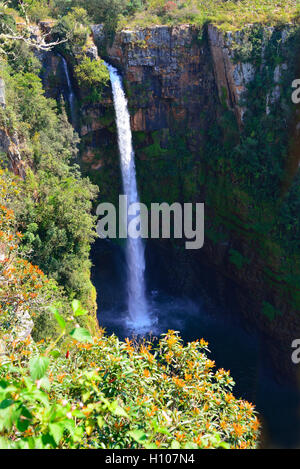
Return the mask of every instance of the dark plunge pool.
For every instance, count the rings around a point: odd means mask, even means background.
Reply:
[[[203,278],[203,282],[197,282],[197,288],[190,297],[182,293],[179,286],[171,288],[168,279],[168,272],[164,269],[165,262],[161,262],[163,254],[148,247],[146,251],[147,265],[147,297],[153,323],[152,333],[155,337],[171,329],[179,331],[185,342],[203,338],[208,341],[211,352],[211,359],[215,360],[218,368],[229,369],[236,383],[234,393],[236,397],[245,399],[256,405],[263,427],[261,446],[265,448],[276,447],[283,448],[298,447],[300,440],[300,398],[298,389],[286,379],[280,379],[269,365],[267,345],[261,335],[247,324],[243,324],[235,299],[235,286],[229,284],[226,288],[226,298],[220,292],[215,274],[206,267],[201,267],[197,275]],[[121,339],[132,336],[133,332],[128,325],[128,314],[126,308],[126,273],[124,253],[122,249],[111,242],[98,240],[93,247],[92,254],[93,267],[92,278],[98,294],[98,322],[110,334],[114,333]]]

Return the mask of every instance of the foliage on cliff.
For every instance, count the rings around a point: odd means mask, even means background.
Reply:
[[[251,23],[258,23],[270,25],[289,22],[298,17],[299,11],[296,0],[283,0],[277,1],[275,6],[273,0],[233,0],[229,1],[215,0],[206,1],[200,0],[148,0],[144,2],[142,13],[137,10],[129,26],[147,26],[157,24],[180,24],[185,23],[201,25],[208,23],[218,24],[222,29],[227,30],[237,29],[246,24]],[[119,24],[125,27],[126,19]]]
[[[78,64],[74,69],[76,78],[82,92],[88,93],[88,100],[93,102],[97,102],[101,101],[103,89],[108,86],[109,80],[109,74],[107,68],[102,60],[93,60],[88,57],[84,57]]]
[[[33,327],[33,337],[38,340],[56,336],[58,329],[57,324],[47,307],[48,303],[54,305],[64,317],[70,309],[66,291],[52,278],[47,277],[41,269],[29,261],[33,257],[24,242],[25,237],[28,233],[22,234],[18,229],[20,225],[15,215],[22,207],[22,198],[24,190],[24,182],[7,170],[0,169],[0,296],[0,337],[2,333],[9,334],[11,339],[26,335]],[[81,319],[82,324],[90,327],[91,331],[95,331],[95,320],[93,316],[87,316]]]
[[[111,32],[123,27],[143,27],[164,24],[172,25],[185,23],[201,25],[210,22],[218,25],[225,30],[236,29],[248,23],[258,23],[270,25],[287,23],[299,18],[299,6],[296,0],[278,0],[275,5],[273,0],[233,0],[229,1],[217,0],[206,1],[202,0],[130,0],[60,0],[13,0],[5,3],[15,9],[15,15],[26,16],[32,21],[38,21],[53,17],[59,19],[64,16],[65,26],[73,21],[71,10],[75,8],[79,9],[86,9],[85,13],[81,10],[81,24],[85,25],[88,15],[91,22],[104,24],[107,31]],[[73,24],[75,35],[84,31],[78,29],[78,25]]]
[[[224,185],[227,199],[224,204],[216,191],[215,183],[210,189],[212,205],[216,203],[220,215],[230,229],[247,230],[247,237],[254,250],[250,256],[253,262],[262,253],[266,264],[263,275],[266,283],[275,287],[289,305],[290,310],[299,310],[300,247],[299,242],[300,226],[299,207],[300,201],[298,164],[299,158],[299,150],[295,150],[296,109],[291,99],[292,83],[299,70],[298,54],[300,27],[286,26],[284,30],[280,27],[270,30],[268,34],[262,24],[243,29],[243,40],[235,49],[236,61],[240,60],[251,65],[255,71],[253,79],[249,83],[240,104],[246,106],[242,127],[237,141],[223,147],[222,167],[223,171],[220,189],[224,192]],[[225,138],[231,126],[225,121],[219,128]],[[217,161],[218,153],[210,151],[209,155]],[[228,110],[224,109],[224,115],[228,114]],[[249,260],[244,266],[248,269]]]
[[[19,180],[19,195],[12,200],[12,207],[15,212],[18,229],[22,234],[22,248],[30,261],[34,262],[47,274],[65,288],[70,298],[77,297],[92,311],[95,306],[95,296],[94,289],[90,281],[90,270],[89,249],[95,235],[95,218],[91,215],[92,201],[97,193],[97,189],[87,178],[83,178],[76,163],[78,137],[69,123],[63,104],[59,105],[54,101],[45,97],[41,81],[38,75],[40,69],[38,60],[26,45],[6,45],[6,58],[2,60],[2,75],[5,79],[7,106],[0,110],[0,119],[1,127],[9,135],[16,135],[18,139],[20,155],[26,167],[26,181]],[[2,167],[9,166],[10,162],[2,155]]]

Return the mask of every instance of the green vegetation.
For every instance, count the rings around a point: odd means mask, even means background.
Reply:
[[[81,87],[83,92],[86,91],[89,93],[89,101],[94,102],[98,102],[101,100],[103,89],[108,86],[109,80],[109,74],[107,68],[102,60],[93,60],[88,57],[84,57],[75,68],[75,76],[80,87]]]
[[[0,243],[1,251],[0,274],[1,281],[0,308],[0,448],[13,449],[44,449],[85,448],[97,449],[148,448],[175,449],[236,448],[256,448],[260,425],[252,404],[235,398],[232,393],[234,383],[229,372],[221,369],[213,373],[214,362],[207,358],[208,345],[203,339],[184,345],[177,332],[171,331],[164,335],[156,346],[149,342],[134,343],[128,339],[121,343],[116,336],[106,337],[101,329],[94,337],[87,310],[82,308],[79,301],[73,299],[72,308],[68,307],[63,292],[53,280],[49,281],[42,271],[27,260],[22,247],[23,234],[17,231],[17,221],[11,206],[15,206],[15,198],[19,196],[19,179],[6,171],[0,170],[0,187],[1,198],[0,213]],[[25,313],[35,322],[34,342],[30,336],[23,339]]]
[[[109,74],[107,69],[105,66],[103,61],[99,62],[90,60],[87,56],[79,65],[75,67],[75,71],[79,85],[83,87],[89,87],[101,85],[107,86],[109,79]]]
[[[279,316],[283,314],[282,313],[274,308],[270,303],[264,301],[262,309],[262,313],[271,321],[273,321],[279,314]]]
[[[249,403],[235,399],[231,393],[234,384],[228,372],[220,370],[213,374],[205,341],[184,345],[177,332],[169,331],[158,344],[123,342],[97,331],[95,316],[95,291],[90,281],[90,246],[95,236],[95,219],[91,214],[97,191],[88,178],[83,177],[77,164],[78,147],[83,150],[92,143],[87,135],[81,142],[68,121],[64,104],[46,98],[39,75],[41,63],[26,42],[8,38],[22,29],[28,39],[27,23],[54,18],[53,40],[69,40],[57,48],[73,65],[74,77],[80,88],[82,104],[100,104],[109,78],[102,61],[92,60],[85,54],[91,44],[89,24],[103,22],[108,38],[119,28],[147,27],[156,24],[176,25],[188,22],[197,26],[202,45],[206,40],[203,25],[213,22],[225,31],[243,29],[241,41],[232,41],[236,61],[251,63],[256,71],[254,79],[247,87],[243,129],[238,128],[235,116],[227,107],[225,88],[217,113],[219,118],[204,125],[206,116],[199,117],[199,132],[204,129],[201,147],[194,151],[199,141],[183,120],[162,131],[136,133],[137,169],[143,202],[206,201],[210,218],[207,235],[215,244],[234,239],[228,251],[228,260],[241,277],[258,260],[264,259],[261,273],[266,285],[284,297],[285,304],[298,311],[300,299],[298,290],[300,275],[299,236],[300,176],[292,172],[290,136],[287,131],[294,118],[290,97],[290,84],[298,71],[299,9],[295,0],[276,1],[264,0],[225,1],[175,0],[115,0],[16,1],[0,2],[1,74],[5,80],[7,106],[0,110],[0,131],[17,142],[26,174],[24,181],[6,170],[12,165],[6,154],[1,155],[0,192],[0,447],[17,448],[255,448],[260,425]],[[106,137],[94,154],[101,170],[91,175],[111,202],[115,202],[120,182],[114,145],[115,129],[110,109],[101,117]],[[147,105],[151,82],[127,87],[130,105]],[[276,67],[287,64],[280,72],[281,106],[270,98]],[[261,306],[261,316],[272,322],[283,314],[266,300]],[[33,321],[32,338],[21,339],[24,314]],[[288,23],[286,38],[282,41],[282,25]],[[147,48],[147,41],[135,45]],[[267,30],[264,25],[277,27]]]
[[[233,249],[231,249],[230,252],[230,261],[239,269],[240,269],[246,264],[249,262],[248,260],[244,258],[242,254],[241,254],[237,251]]]
[[[61,38],[68,37],[68,42],[64,44],[64,49],[67,51],[71,51],[77,46],[84,46],[90,33],[90,27],[89,29],[90,20],[85,9],[83,8],[75,7],[70,9],[67,14],[59,18],[56,24],[54,25],[52,34],[54,38],[58,37]]]
[[[184,345],[177,332],[171,331],[164,335],[155,348],[151,342],[134,343],[128,340],[121,342],[114,336],[107,337],[101,332],[94,338],[86,329],[75,327],[72,317],[63,318],[54,308],[53,313],[62,331],[57,340],[49,343],[34,343],[29,337],[25,340],[2,340],[3,351],[0,367],[0,448],[33,449],[72,448],[109,449],[142,448],[179,449],[234,448],[238,449],[255,448],[259,429],[259,422],[251,404],[235,398],[231,392],[234,384],[229,372],[221,369],[213,373],[214,362],[207,358],[208,344],[203,340]],[[74,301],[72,306],[75,319],[85,314],[78,302]],[[58,341],[64,338],[58,347]]]
[[[79,140],[68,120],[64,107],[45,97],[41,81],[38,75],[40,68],[33,53],[26,44],[19,45],[14,42],[4,44],[6,55],[2,62],[2,75],[5,80],[7,106],[0,110],[0,126],[8,135],[18,139],[20,153],[26,172],[26,179],[18,181],[19,194],[11,202],[11,207],[14,211],[18,230],[22,233],[22,249],[28,260],[34,262],[48,275],[64,287],[69,298],[77,297],[91,311],[95,311],[95,292],[90,280],[90,262],[89,257],[90,245],[95,236],[95,218],[91,215],[92,203],[97,193],[97,188],[87,179],[82,177],[76,162]],[[10,163],[3,154],[1,166],[6,168]]]
[[[144,10],[141,12],[137,12],[129,23],[127,19],[120,20],[120,26],[129,26],[127,27],[139,26],[143,27],[158,24],[180,24],[184,23],[195,24],[200,26],[208,22],[217,24],[224,30],[234,30],[250,23],[256,23],[267,24],[268,26],[280,23],[286,23],[298,17],[299,11],[296,0],[285,0],[277,1],[275,8],[273,0],[249,0],[233,1],[211,0],[207,1],[199,0],[149,0],[144,3]]]
[[[117,29],[129,27],[145,27],[159,24],[172,25],[188,23],[200,26],[209,22],[217,24],[224,30],[235,30],[249,23],[257,23],[271,25],[287,23],[299,18],[299,6],[297,0],[278,0],[274,6],[274,0],[232,0],[228,1],[216,0],[124,0],[71,0],[25,0],[21,1],[14,0],[5,3],[16,9],[16,14],[25,17],[25,12],[32,21],[44,20],[50,18],[58,19],[69,30],[81,34],[83,26],[79,26],[78,20],[82,25],[86,24],[87,14],[91,22],[98,23],[104,23],[107,32],[111,33]]]

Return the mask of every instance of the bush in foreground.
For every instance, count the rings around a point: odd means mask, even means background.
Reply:
[[[129,340],[122,342],[115,336],[106,337],[101,330],[97,337],[92,338],[87,330],[72,325],[73,318],[64,319],[54,310],[54,314],[63,332],[56,342],[36,344],[31,340],[9,342],[8,337],[4,338],[5,347],[0,368],[0,448],[106,448],[110,449],[141,448],[179,449],[184,448],[198,449],[207,448],[255,448],[259,430],[259,423],[253,407],[250,403],[235,398],[232,393],[234,383],[228,372],[222,369],[213,372],[214,362],[207,358],[207,343],[203,340],[184,345],[177,332],[170,331],[161,338],[157,345],[146,341],[134,343]],[[84,314],[77,302],[73,302],[74,317]]]

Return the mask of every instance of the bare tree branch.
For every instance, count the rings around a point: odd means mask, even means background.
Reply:
[[[35,48],[39,50],[47,51],[60,44],[67,42],[70,38],[68,37],[62,40],[58,40],[50,43],[45,42],[45,36],[42,36],[37,39],[31,38],[27,38],[26,36],[20,35],[14,35],[2,33],[0,35],[0,39],[5,40],[23,41],[25,43],[29,46]]]
[[[47,33],[41,33],[34,36],[28,27],[24,34],[18,34],[11,28],[6,24],[0,22],[1,29],[7,31],[7,33],[0,33],[0,40],[6,41],[10,40],[15,41],[21,41],[25,43],[30,47],[40,50],[44,51],[48,51],[60,44],[65,43],[69,40],[70,36],[69,34],[65,39],[63,39],[51,42],[46,42],[47,38],[51,35],[51,31]]]
[[[26,10],[25,6],[22,0],[19,0],[18,2],[20,6],[20,8],[21,8],[25,18],[26,24],[29,25],[30,23]]]
[[[39,30],[39,34],[34,35],[30,28],[30,22],[29,18],[27,14],[27,10],[26,6],[23,1],[24,0],[19,0],[18,2],[25,18],[26,26],[24,33],[19,34],[15,31],[7,24],[1,21],[0,22],[1,31],[5,31],[0,34],[0,40],[4,41],[4,43],[7,41],[22,41],[30,47],[43,51],[48,51],[52,49],[56,46],[67,42],[70,38],[70,34],[67,35],[65,39],[63,39],[51,42],[47,42],[47,38],[51,35],[51,31],[43,33]],[[0,45],[0,54],[7,54]]]

